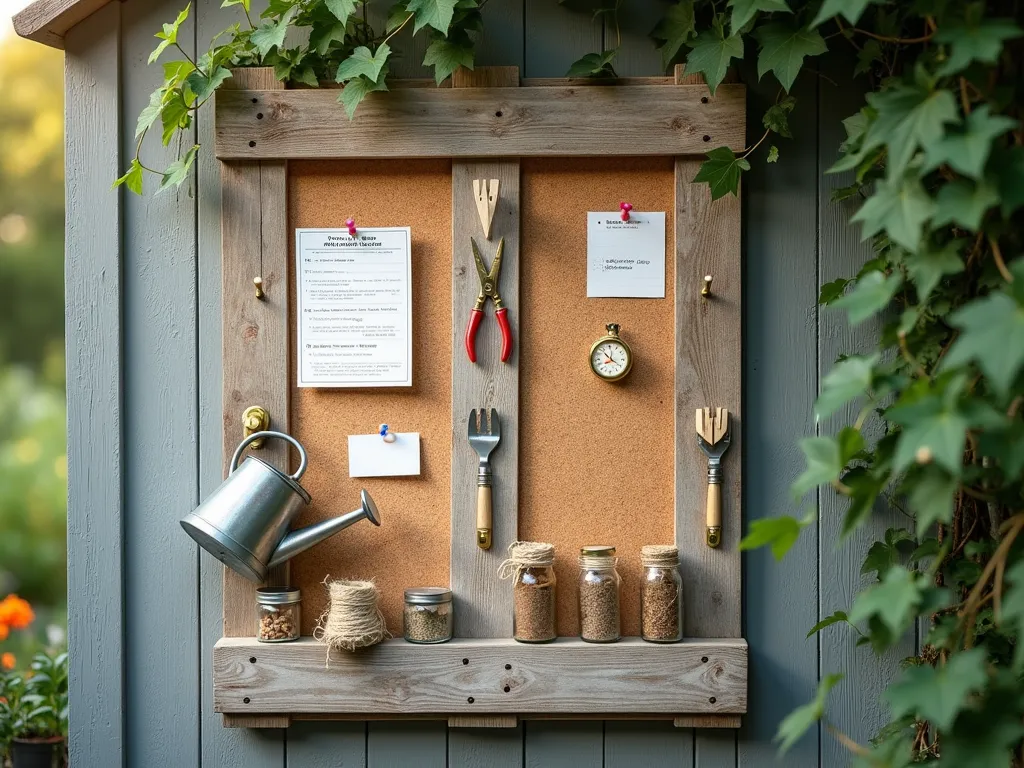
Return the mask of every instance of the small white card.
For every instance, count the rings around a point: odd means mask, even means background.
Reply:
[[[587,263],[587,296],[591,298],[614,297],[641,298],[665,298],[665,212],[632,212],[628,221],[622,221],[620,212],[588,212]]]
[[[351,478],[363,477],[420,476],[420,433],[391,433],[397,438],[394,442],[386,443],[379,434],[348,435],[349,474]]]

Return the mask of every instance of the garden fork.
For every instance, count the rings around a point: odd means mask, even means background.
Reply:
[[[477,409],[471,410],[468,426],[468,436],[470,444],[479,456],[477,504],[477,545],[484,550],[490,549],[492,542],[492,473],[489,461],[490,454],[499,444],[501,435],[499,422],[496,410],[479,409],[479,423]]]
[[[698,444],[708,459],[708,480],[706,510],[706,544],[713,548],[719,546],[721,539],[722,511],[721,504],[721,459],[731,443],[731,436],[729,432],[729,411],[722,408],[711,409],[696,409],[696,427]]]

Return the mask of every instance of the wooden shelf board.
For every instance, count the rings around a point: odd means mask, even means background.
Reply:
[[[214,705],[217,712],[230,714],[359,715],[379,717],[432,715],[442,719],[462,715],[576,716],[635,715],[738,715],[747,711],[747,645],[744,639],[691,639],[661,646],[630,637],[614,644],[592,644],[568,637],[543,645],[520,644],[510,639],[457,639],[439,645],[416,645],[397,639],[354,653],[335,651],[329,657],[324,645],[305,637],[292,643],[264,644],[252,638],[222,638],[214,648]]]

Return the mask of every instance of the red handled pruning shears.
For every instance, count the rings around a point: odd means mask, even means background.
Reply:
[[[471,237],[472,249],[481,287],[473,309],[471,311],[465,337],[465,344],[469,360],[476,363],[475,337],[484,315],[484,308],[487,298],[492,298],[495,308],[495,317],[500,329],[502,338],[501,351],[501,362],[507,362],[512,352],[513,343],[511,330],[507,314],[508,310],[503,304],[498,288],[504,243],[503,237],[499,242],[496,255],[488,272],[475,242]]]

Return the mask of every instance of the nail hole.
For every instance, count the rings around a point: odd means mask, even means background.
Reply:
[[[250,697],[245,697],[243,700],[243,702],[247,704],[251,701]]]
[[[709,700],[709,702],[713,704],[717,701],[716,697],[710,697]]]
[[[707,104],[709,100],[708,97],[702,97],[701,99],[701,103],[703,104]]]
[[[503,116],[503,112],[499,110],[495,112],[495,116],[500,118],[501,117]]]
[[[469,663],[469,659],[467,658],[463,658],[462,660],[462,664],[464,665],[468,665]]]
[[[254,657],[250,657],[249,662],[255,664],[257,660],[256,657],[252,656]]]
[[[263,113],[257,113],[257,119],[263,119],[264,115]]]
[[[703,137],[703,141],[706,142],[707,142],[711,141],[711,137],[708,135],[704,135]]]
[[[467,702],[471,704],[475,701],[474,697],[471,696],[467,698]]]
[[[253,140],[249,142],[249,146],[250,148],[254,148],[256,145],[256,141]]]
[[[505,685],[503,689],[506,693],[510,692],[510,687],[509,685]]]
[[[258,103],[258,98],[255,98],[255,97],[251,99],[252,103],[254,104]]]
[[[702,663],[706,663],[708,662],[708,658],[707,656],[703,656],[701,659]]]
[[[505,664],[504,666],[505,670],[511,670],[511,664]]]

